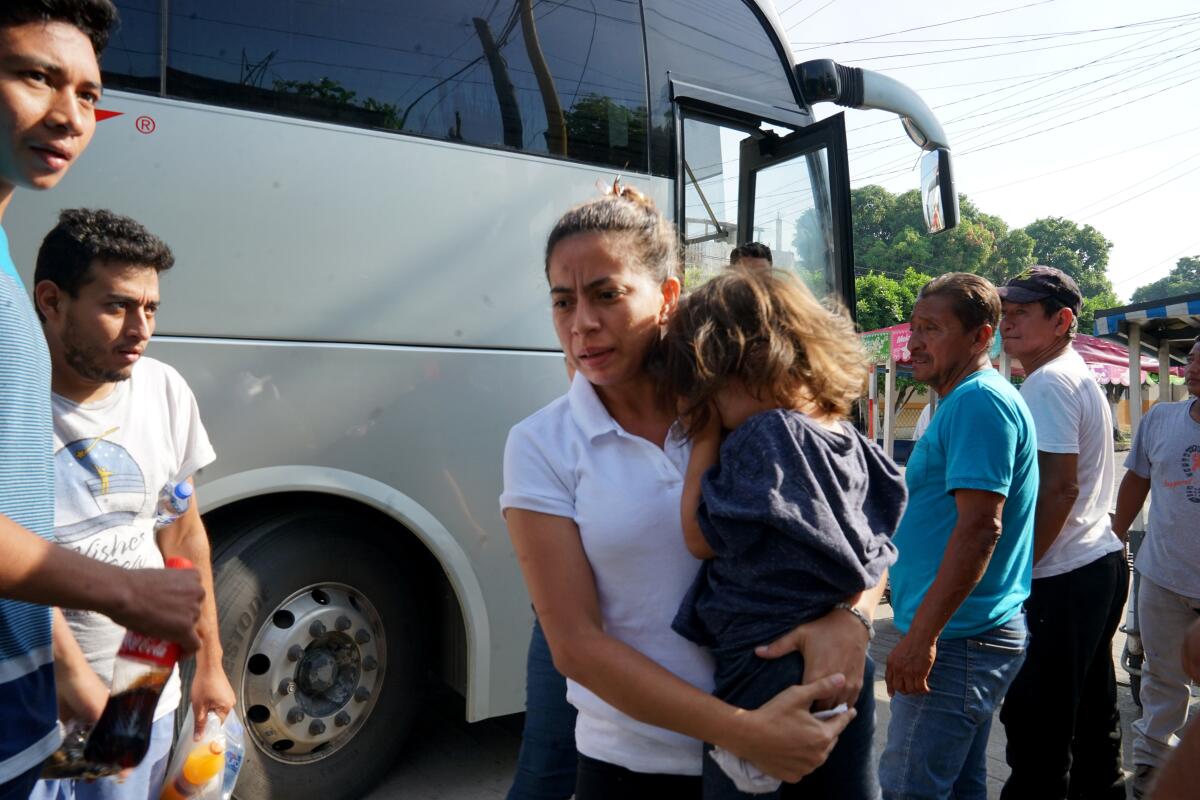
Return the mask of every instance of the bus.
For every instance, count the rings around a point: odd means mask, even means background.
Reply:
[[[561,213],[619,177],[650,195],[678,223],[691,283],[722,267],[732,246],[754,239],[769,244],[777,266],[798,271],[817,293],[853,306],[849,185],[843,116],[816,119],[814,103],[894,111],[927,161],[922,188],[938,229],[953,226],[956,206],[946,136],[928,107],[902,84],[878,74],[821,60],[798,63],[770,0],[117,0],[122,22],[102,60],[106,88],[93,145],[55,192],[25,196],[6,217],[14,256],[30,279],[37,246],[62,207],[104,207],[137,219],[173,247],[178,265],[163,276],[161,312],[150,354],[178,368],[194,391],[218,459],[197,475],[197,495],[212,542],[224,660],[250,740],[238,795],[253,798],[358,798],[390,768],[431,675],[462,694],[468,721],[522,711],[525,656],[533,613],[498,508],[503,447],[509,427],[566,390],[566,370],[552,330],[542,253],[547,232]]]

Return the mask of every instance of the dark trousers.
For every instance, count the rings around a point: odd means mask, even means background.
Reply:
[[[1064,574],[1032,581],[1032,593],[1025,605],[1031,638],[1025,663],[1008,692],[1000,714],[1007,736],[1006,757],[1012,772],[1001,793],[1002,800],[1063,800],[1067,798],[1119,800],[1125,797],[1121,766],[1121,732],[1111,647],[1128,591],[1128,566],[1123,552],[1118,551]]]
[[[701,778],[697,776],[686,776],[639,773],[579,754],[578,760],[577,785],[574,800],[699,800],[701,793]]]
[[[774,793],[753,795],[742,793],[707,754],[703,762],[704,800],[742,800],[747,797],[765,800],[878,800],[880,792],[872,750],[875,721],[874,664],[868,655],[864,668],[863,687],[855,706],[858,715],[843,732],[826,762],[796,784],[785,783]],[[789,687],[803,682],[804,662],[798,652],[773,660],[757,658],[751,649],[732,657],[716,649],[717,668],[714,694],[732,705],[747,709],[758,708]]]
[[[549,647],[539,623],[535,619],[527,660],[526,713],[516,772],[506,800],[568,800],[575,790],[577,757],[574,734],[577,711],[566,699],[566,680],[555,668]]]
[[[0,785],[0,800],[28,800],[41,772],[43,765],[39,764],[22,775],[14,777],[9,781]]]

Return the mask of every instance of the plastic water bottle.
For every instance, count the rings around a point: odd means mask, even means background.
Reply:
[[[231,710],[228,714],[223,725],[226,740],[225,761],[221,796],[222,800],[231,800],[238,775],[244,759],[244,729],[237,716],[236,711]]]
[[[156,511],[155,530],[160,529],[172,523],[188,509],[193,492],[193,486],[185,480],[178,483],[167,482],[161,490]]]

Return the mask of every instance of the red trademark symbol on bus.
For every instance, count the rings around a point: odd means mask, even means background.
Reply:
[[[135,125],[138,131],[144,134],[149,134],[154,132],[156,128],[156,124],[152,117],[146,116],[139,116],[135,121]]]

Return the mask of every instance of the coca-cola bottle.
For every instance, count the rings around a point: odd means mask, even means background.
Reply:
[[[110,697],[98,721],[91,731],[84,749],[84,759],[95,772],[130,768],[139,765],[147,752],[158,699],[180,655],[180,645],[127,630],[115,660]],[[166,560],[167,568],[187,569],[193,566],[187,559],[173,557]]]

